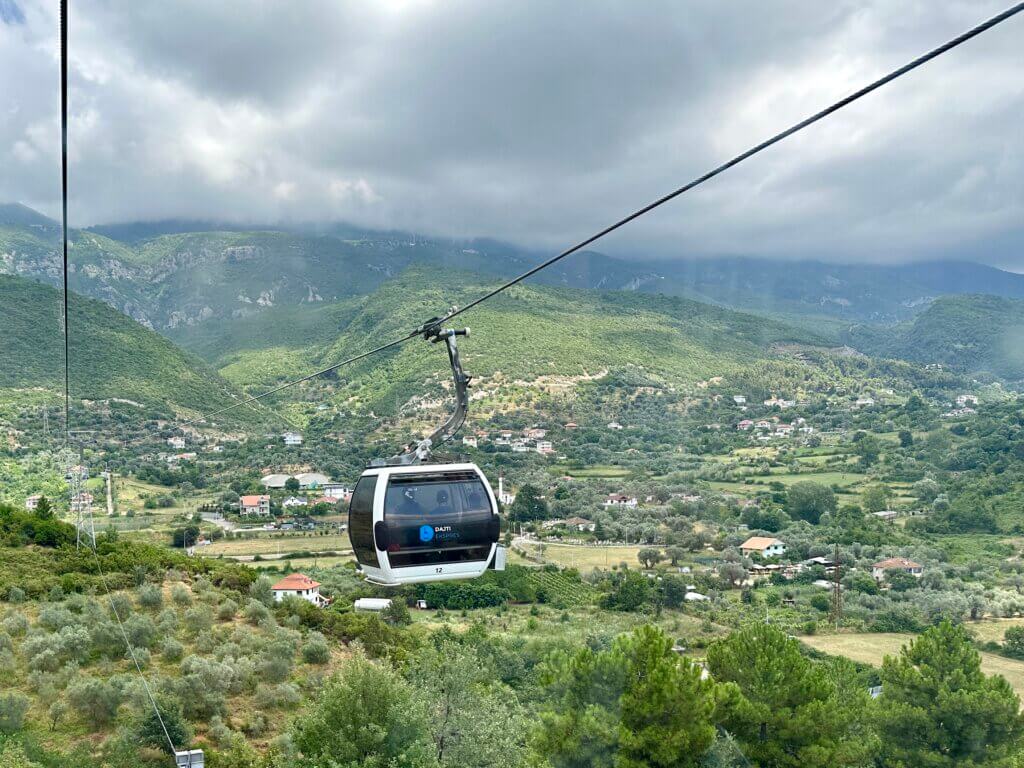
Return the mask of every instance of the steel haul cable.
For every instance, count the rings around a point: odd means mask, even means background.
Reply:
[[[68,109],[68,0],[61,0],[59,8],[60,40],[61,126],[62,144],[62,221],[64,353],[65,431],[65,445],[70,450],[71,431],[70,426],[70,359],[68,301],[68,233],[67,218],[68,200],[67,163]],[[93,534],[90,548],[94,557],[98,574],[112,612],[131,659],[141,680],[173,756],[176,748],[125,628],[105,575],[95,539],[91,505],[88,509],[90,526]],[[73,503],[83,504],[84,499],[72,499]],[[78,472],[78,466],[71,471]]]
[[[797,123],[621,219],[465,305],[427,323],[405,336],[296,380],[283,384],[268,391],[186,422],[192,424],[237,408],[254,403],[276,393],[375,354],[400,345],[420,335],[430,327],[437,327],[473,308],[570,255],[582,249],[640,217],[719,175],[768,148],[819,121],[917,68],[987,31],[1024,10],[1023,1],[994,16]]]

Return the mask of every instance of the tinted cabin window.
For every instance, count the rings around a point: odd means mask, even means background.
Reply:
[[[376,476],[362,478],[358,481],[351,498],[349,510],[349,536],[358,561],[363,564],[375,567],[379,565],[373,538],[373,503],[377,480]]]
[[[491,523],[494,512],[484,485],[476,474],[471,472],[396,475],[390,478],[385,500],[384,520],[388,530],[388,552],[390,564],[397,567],[487,560],[493,542]]]

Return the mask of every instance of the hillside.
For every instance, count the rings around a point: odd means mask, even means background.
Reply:
[[[101,302],[71,294],[69,301],[70,320],[72,396],[78,399],[124,398],[151,406],[165,406],[184,411],[206,410],[229,403],[238,392],[201,361],[177,348],[166,338],[143,327]],[[61,326],[61,293],[53,288],[24,278],[0,276],[0,326],[3,330],[3,364],[0,368],[0,388],[42,387],[62,391],[64,350]]]
[[[459,241],[398,232],[376,232],[343,226],[267,227],[239,231],[237,226],[214,222],[172,221],[116,225],[71,232],[72,288],[86,295],[104,300],[150,328],[167,331],[207,320],[254,316],[272,308],[324,303],[367,294],[414,263],[504,277],[519,273],[548,255],[489,240]],[[982,293],[1024,299],[1024,276],[973,263],[935,262],[901,265],[839,264],[731,257],[648,260],[615,258],[596,252],[582,252],[534,277],[531,284],[680,296],[742,310],[788,317],[890,323],[912,318],[940,295]],[[23,274],[55,285],[59,280],[59,229],[54,222],[21,205],[0,205],[0,273]]]
[[[967,372],[988,372],[1005,379],[1016,380],[1024,378],[1024,302],[995,296],[967,295],[940,297],[912,321],[888,329],[854,326],[847,334],[847,343],[869,354],[901,358],[922,363],[938,363]]]
[[[630,368],[663,381],[692,383],[708,377],[732,373],[773,355],[771,346],[778,343],[827,344],[824,337],[774,321],[681,298],[649,296],[623,292],[595,292],[537,286],[519,286],[459,318],[473,333],[462,344],[465,366],[478,380],[478,386],[544,377],[582,377],[613,368]],[[444,282],[428,268],[413,267],[363,300],[320,306],[269,310],[255,327],[249,321],[209,322],[174,331],[174,338],[187,348],[205,356],[228,379],[242,386],[261,388],[343,359],[406,332],[450,305],[464,303],[494,285],[488,278],[468,273],[450,273]],[[355,397],[371,405],[421,395],[424,381],[446,378],[446,361],[441,349],[414,341],[396,351],[343,370],[329,384],[342,398]]]

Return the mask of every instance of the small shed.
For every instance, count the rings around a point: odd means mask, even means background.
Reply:
[[[354,609],[358,611],[367,611],[378,612],[386,610],[392,603],[392,599],[380,598],[357,598],[354,603]]]

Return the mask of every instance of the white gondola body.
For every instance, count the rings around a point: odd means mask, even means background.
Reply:
[[[349,512],[349,534],[363,574],[372,583],[395,586],[412,583],[474,578],[482,575],[495,558],[498,536],[498,504],[492,489],[483,472],[473,463],[372,467],[364,472],[351,497]]]

